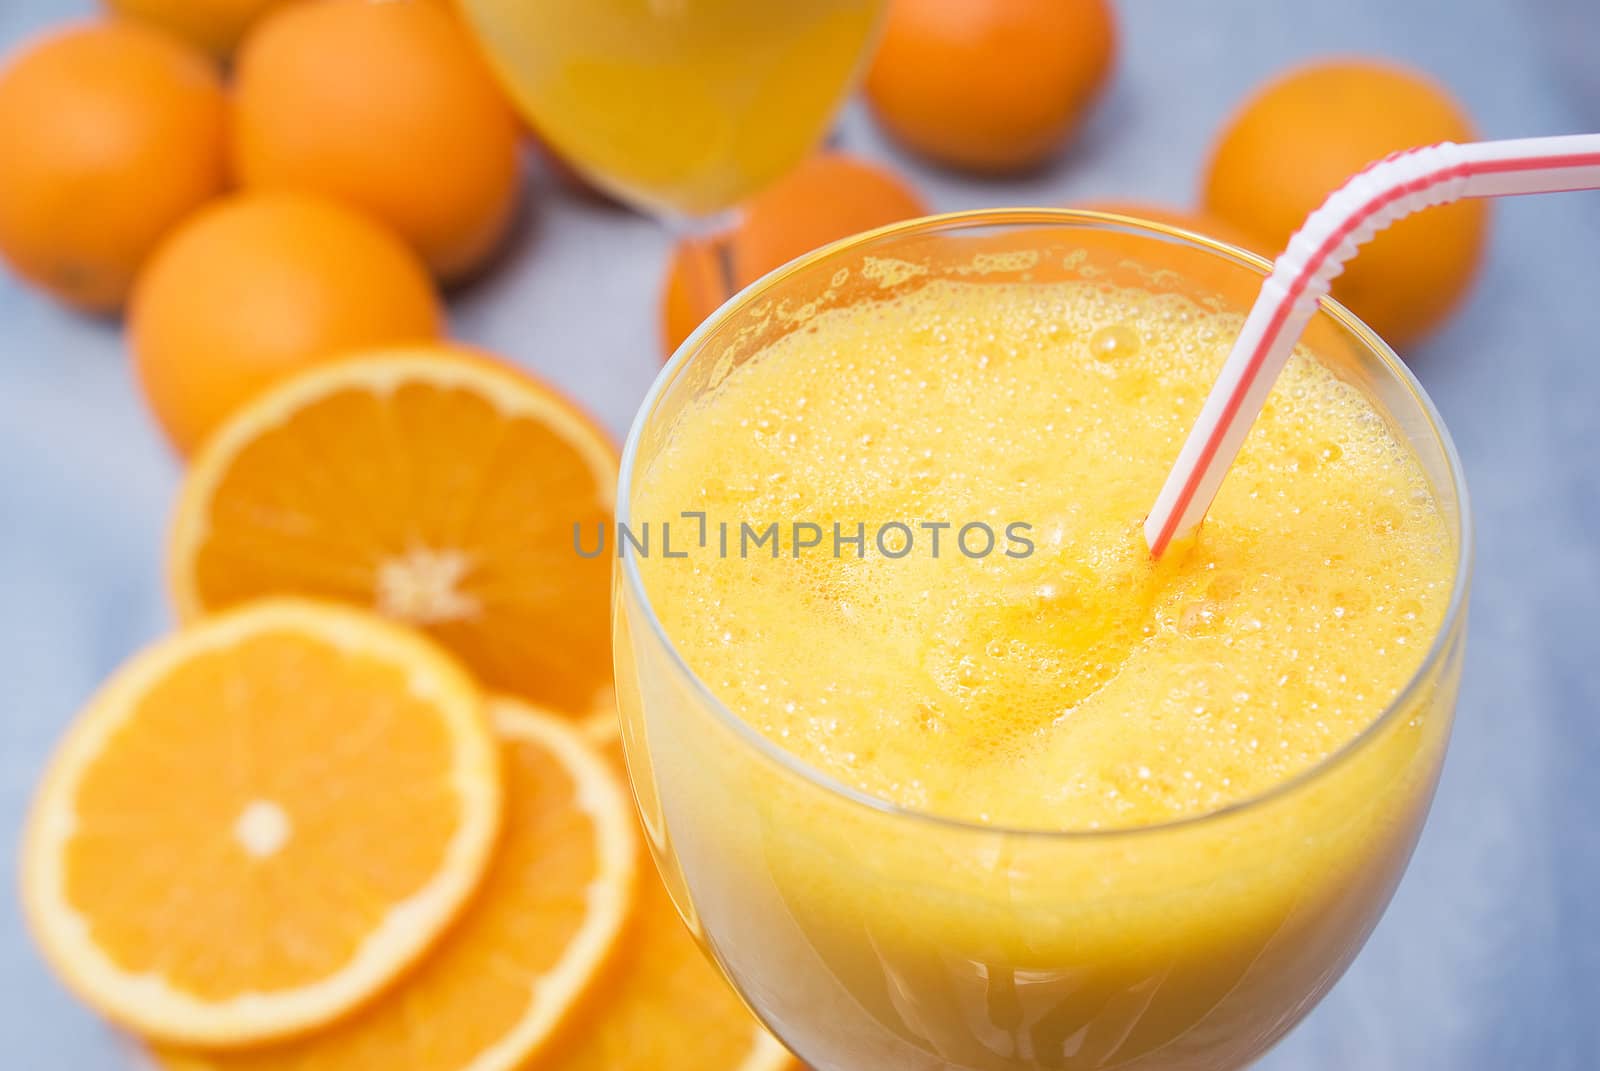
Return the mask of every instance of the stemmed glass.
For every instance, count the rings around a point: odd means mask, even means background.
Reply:
[[[792,168],[819,143],[860,67],[881,18],[883,0],[458,0],[501,80],[543,138],[599,188],[662,219],[676,234],[699,237],[725,225],[727,212]],[[696,260],[691,286],[715,289],[715,306],[729,293],[727,278],[703,278],[711,270]]]
[[[1325,302],[1304,339],[1322,360],[1368,397],[1427,474],[1457,551],[1450,608],[1421,665],[1398,697],[1355,739],[1295,779],[1217,812],[1155,826],[1098,832],[1034,832],[978,826],[896,807],[829,779],[747,725],[690,669],[657,618],[637,555],[620,559],[615,590],[615,655],[626,752],[652,846],[680,912],[753,1010],[803,1059],[820,1071],[1020,1071],[1024,1069],[1229,1071],[1249,1065],[1311,1010],[1351,962],[1389,901],[1421,830],[1440,768],[1460,680],[1471,543],[1460,462],[1432,406],[1391,348],[1341,306]],[[746,289],[696,332],[662,372],[626,443],[619,494],[619,523],[638,523],[629,506],[681,413],[737,365],[823,309],[882,298],[939,279],[1082,279],[1182,294],[1213,307],[1245,311],[1269,265],[1259,257],[1182,230],[1094,212],[999,210],[917,220],[849,239],[803,257]]]

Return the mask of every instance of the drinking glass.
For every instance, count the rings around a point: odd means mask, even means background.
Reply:
[[[1350,964],[1390,899],[1422,828],[1445,750],[1460,676],[1470,573],[1470,537],[1462,469],[1431,402],[1391,349],[1343,307],[1325,300],[1303,341],[1336,374],[1360,390],[1422,466],[1452,537],[1455,562],[1449,607],[1414,676],[1369,727],[1318,764],[1268,791],[1211,813],[1138,828],[1080,832],[1009,830],[905,810],[829,779],[750,727],[692,672],[655,615],[635,554],[618,559],[614,612],[616,672],[627,760],[653,851],[681,915],[751,1008],[793,1051],[818,1071],[1018,1071],[1022,1069],[1227,1071],[1249,1065],[1308,1013]],[[825,309],[888,298],[940,279],[1037,282],[1071,279],[1185,295],[1207,307],[1244,313],[1269,265],[1261,258],[1184,230],[1091,211],[995,210],[928,218],[850,238],[798,259],[745,289],[686,341],[649,393],[624,450],[618,522],[638,526],[630,504],[681,413],[742,362]]]
[[[698,221],[731,208],[793,167],[817,144],[850,85],[878,25],[885,0],[459,0],[501,80],[541,135],[591,181],[624,201],[668,219]]]

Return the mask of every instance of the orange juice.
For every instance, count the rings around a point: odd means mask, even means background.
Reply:
[[[904,808],[1018,829],[1096,829],[1149,824],[1214,810],[1291,779],[1363,730],[1415,671],[1450,594],[1455,551],[1422,474],[1358,393],[1312,359],[1294,361],[1226,486],[1200,544],[1151,563],[1138,525],[1237,325],[1183,301],[1070,283],[1047,286],[939,283],[895,301],[827,312],[741,368],[680,423],[675,443],[659,457],[639,503],[640,515],[778,519],[785,539],[795,518],[824,529],[818,546],[678,561],[654,557],[643,562],[648,589],[668,633],[726,704],[767,737],[834,778]],[[902,557],[877,545],[884,522],[900,522],[885,537],[912,544]]]
[[[540,133],[593,181],[632,203],[666,214],[701,216],[731,207],[791,168],[820,140],[855,71],[878,19],[883,0],[584,0],[579,4],[536,0],[460,0],[503,81]]]
[[[934,277],[882,299],[816,311],[740,363],[722,359],[699,397],[683,405],[632,483],[629,521],[675,519],[681,557],[641,556],[638,573],[662,634],[699,686],[645,636],[653,626],[624,589],[619,614],[619,681],[641,800],[679,904],[755,1008],[809,1062],[823,1069],[1223,1069],[1244,1066],[1306,1012],[1354,955],[1398,879],[1433,790],[1460,667],[1455,657],[1425,661],[1451,603],[1459,548],[1422,463],[1368,394],[1308,351],[1291,361],[1196,540],[1151,563],[1139,526],[1242,318],[1178,296],[1076,280],[1022,282]],[[779,522],[777,553],[740,537]],[[712,538],[700,545],[683,514],[703,516]],[[702,716],[715,701],[743,728]],[[727,554],[717,547],[720,522],[737,533]]]

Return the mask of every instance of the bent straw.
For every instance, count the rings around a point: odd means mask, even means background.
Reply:
[[[1458,144],[1448,142],[1389,155],[1358,173],[1311,214],[1275,263],[1146,520],[1143,530],[1152,558],[1159,558],[1174,540],[1191,534],[1200,524],[1294,346],[1333,279],[1364,243],[1386,226],[1421,209],[1469,197],[1480,198],[1600,188],[1600,133]]]

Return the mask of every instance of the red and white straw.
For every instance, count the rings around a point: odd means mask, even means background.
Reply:
[[[1145,522],[1144,530],[1151,557],[1159,557],[1171,543],[1198,528],[1273,384],[1331,282],[1362,245],[1383,228],[1418,210],[1463,199],[1600,188],[1600,133],[1458,144],[1444,143],[1390,155],[1358,173],[1308,217],[1266,279],[1225,364]]]

